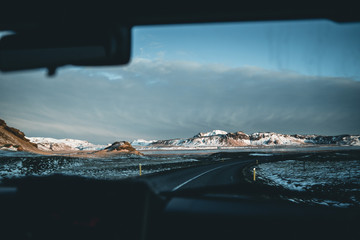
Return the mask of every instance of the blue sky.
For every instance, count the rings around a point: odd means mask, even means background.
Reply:
[[[311,21],[269,22],[152,26],[134,27],[133,32],[133,42],[132,59],[129,65],[114,67],[62,67],[54,78],[48,78],[44,70],[9,73],[0,73],[0,115],[9,125],[23,130],[27,136],[85,139],[95,143],[110,143],[117,140],[150,139],[164,139],[193,136],[199,132],[221,129],[229,132],[242,131],[247,133],[267,131],[291,134],[320,134],[325,135],[360,134],[360,67],[360,24],[338,24],[325,20]]]
[[[133,56],[154,59],[191,61],[202,63],[212,63],[221,64],[232,67],[249,66],[256,66],[266,69],[292,71],[307,75],[312,75],[350,77],[360,80],[360,43],[360,24],[339,24],[326,20],[308,21],[274,21],[267,23],[263,22],[229,23],[186,25],[180,25],[135,27],[133,33],[134,39]]]

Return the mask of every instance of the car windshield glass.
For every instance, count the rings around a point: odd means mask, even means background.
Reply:
[[[337,23],[327,20],[304,20],[300,21],[282,21],[152,26],[137,26],[132,29],[132,56],[129,65],[109,67],[87,67],[67,66],[59,68],[54,77],[48,77],[45,70],[22,71],[9,73],[0,73],[0,115],[1,121],[0,150],[0,181],[19,177],[59,174],[101,179],[121,179],[152,174],[148,181],[159,187],[158,191],[175,191],[183,189],[235,184],[241,181],[257,181],[292,191],[304,191],[330,185],[336,190],[344,183],[344,192],[355,191],[357,197],[347,196],[347,204],[360,203],[359,188],[360,110],[360,23]],[[179,172],[165,180],[156,177],[165,175],[172,169],[186,168],[188,172]]]

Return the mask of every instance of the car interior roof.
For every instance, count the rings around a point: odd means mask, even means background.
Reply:
[[[346,4],[344,3],[324,1],[268,1],[264,0],[256,1],[236,1],[232,0],[214,1],[147,1],[143,0],[121,1],[117,0],[101,1],[56,1],[30,1],[26,2],[10,1],[6,3],[2,3],[2,12],[0,16],[0,30],[24,31],[39,28],[55,28],[59,26],[74,24],[81,26],[85,26],[110,24],[121,24],[128,26],[158,24],[187,23],[242,21],[290,20],[303,19],[329,19],[338,22],[355,22],[360,20],[360,15],[358,14],[355,1]]]

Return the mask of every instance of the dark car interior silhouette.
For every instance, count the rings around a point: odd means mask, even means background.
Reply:
[[[170,192],[155,192],[146,181],[134,178],[117,181],[98,180],[57,175],[45,177],[27,177],[10,180],[0,187],[0,239],[360,239],[360,209],[335,209],[293,204],[259,198],[257,190],[241,189],[237,186],[212,187]],[[0,42],[0,71],[5,72],[42,68],[47,68],[49,77],[56,74],[57,68],[65,65],[88,66],[113,66],[127,64],[131,58],[131,29],[135,26],[162,24],[230,22],[311,19],[327,19],[339,23],[360,22],[360,15],[355,3],[307,1],[284,2],[274,1],[145,1],[141,0],[127,1],[59,1],[19,2],[15,1],[1,4],[0,31],[10,31],[15,33],[2,38]]]

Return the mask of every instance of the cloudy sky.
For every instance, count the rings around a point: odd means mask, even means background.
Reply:
[[[85,139],[95,143],[109,143],[117,140],[150,139],[164,139],[193,136],[197,133],[217,129],[233,132],[241,130],[247,133],[262,131],[289,133],[333,135],[342,134],[360,134],[360,24],[337,24],[324,20],[283,22],[180,25],[138,27],[133,29],[133,40],[132,61],[128,66],[90,68],[62,67],[54,78],[48,78],[44,70],[0,74],[0,115],[9,125],[23,130],[27,136]]]

